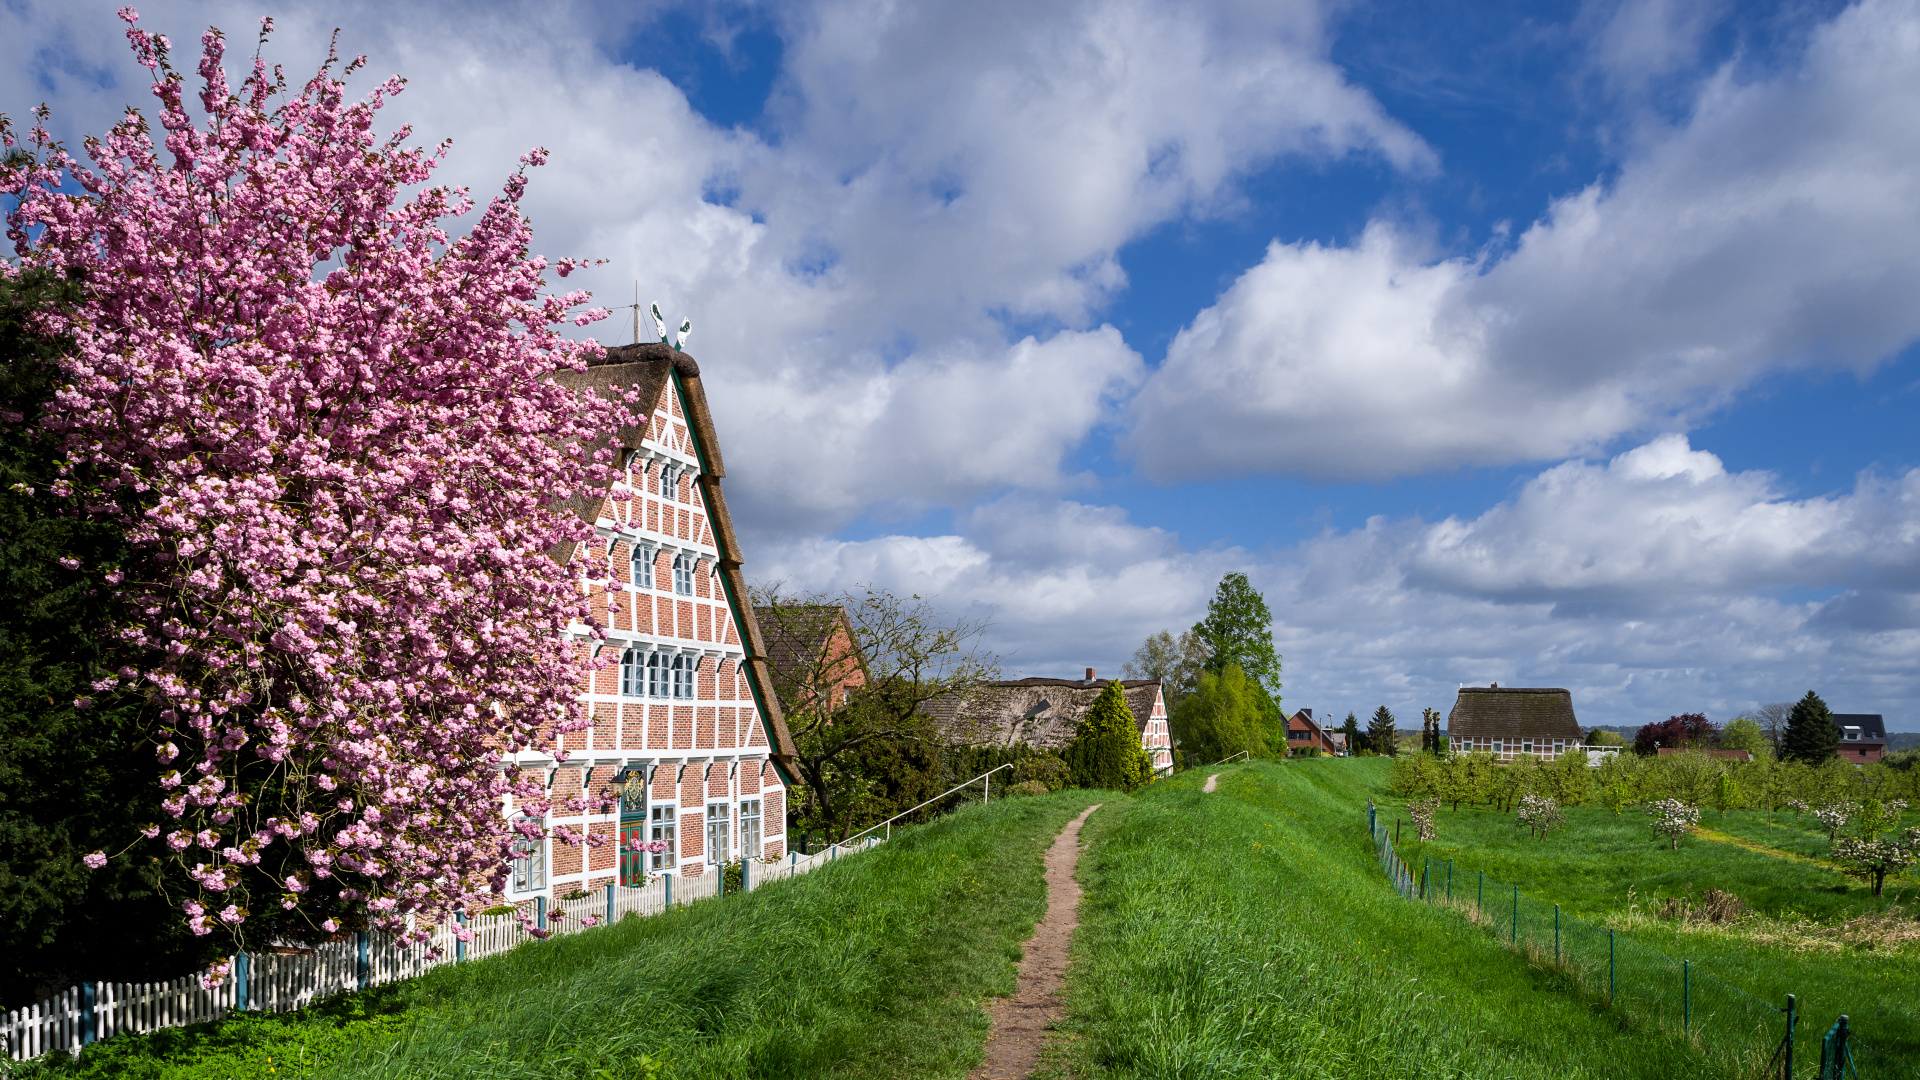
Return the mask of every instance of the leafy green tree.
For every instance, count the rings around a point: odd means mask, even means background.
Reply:
[[[1422,753],[1438,755],[1443,752],[1440,733],[1441,717],[1437,711],[1429,707],[1422,710]]]
[[[1281,695],[1281,658],[1275,650],[1272,637],[1272,616],[1262,594],[1253,587],[1245,574],[1236,572],[1223,576],[1209,605],[1207,616],[1191,631],[1207,648],[1206,670],[1221,675],[1229,665],[1235,665],[1277,703]]]
[[[152,842],[141,836],[143,826],[163,821],[149,714],[140,695],[128,690],[95,691],[92,683],[133,659],[113,630],[126,619],[112,584],[130,557],[120,530],[82,514],[83,499],[105,497],[96,490],[65,497],[55,493],[60,444],[41,427],[62,375],[64,343],[35,332],[35,315],[76,299],[79,284],[30,273],[0,279],[0,957],[0,1008],[13,1008],[81,980],[177,978],[209,959],[212,950],[186,932],[167,887],[187,884],[167,878]],[[109,855],[104,866],[91,871],[82,860],[95,851]]]
[[[1123,677],[1129,679],[1152,679],[1160,682],[1167,709],[1171,712],[1182,698],[1196,690],[1200,673],[1205,669],[1210,653],[1206,642],[1193,631],[1183,632],[1176,640],[1170,632],[1164,630],[1148,638],[1123,667]]]
[[[1743,716],[1730,721],[1721,733],[1721,746],[1726,749],[1745,750],[1758,758],[1771,751],[1771,745],[1762,726],[1754,719]]]
[[[1596,727],[1590,733],[1586,741],[1588,746],[1607,746],[1624,747],[1627,743],[1621,734]]]
[[[1220,760],[1244,750],[1254,757],[1268,757],[1269,749],[1265,743],[1261,702],[1266,697],[1258,684],[1247,678],[1237,664],[1229,664],[1221,673],[1203,672],[1195,692],[1184,699],[1170,718],[1171,732],[1192,763],[1199,766]]]
[[[1370,748],[1376,753],[1386,756],[1394,756],[1397,751],[1396,719],[1393,713],[1385,706],[1378,707],[1368,726],[1367,737]]]
[[[1120,681],[1112,681],[1077,725],[1075,738],[1063,753],[1075,787],[1130,791],[1150,781],[1152,776],[1151,764],[1142,746],[1134,715],[1128,705]]]
[[[1840,732],[1826,703],[1814,691],[1810,691],[1792,708],[1782,740],[1782,757],[1817,766],[1834,757],[1840,740]]]

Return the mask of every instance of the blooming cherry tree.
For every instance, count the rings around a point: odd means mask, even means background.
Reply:
[[[1674,799],[1663,799],[1648,804],[1647,811],[1653,819],[1649,824],[1655,832],[1669,839],[1672,850],[1677,850],[1679,839],[1685,836],[1698,822],[1700,814],[1696,806]]]
[[[85,276],[89,299],[51,329],[75,342],[59,429],[93,512],[122,519],[140,556],[109,577],[132,594],[145,621],[125,631],[149,658],[118,673],[124,685],[144,687],[158,711],[157,766],[169,820],[148,830],[197,886],[182,908],[194,932],[331,932],[363,921],[416,942],[449,913],[501,888],[511,842],[502,808],[512,798],[517,830],[537,836],[550,809],[543,776],[516,771],[511,756],[590,725],[576,699],[584,658],[567,631],[597,633],[580,574],[555,559],[593,536],[567,501],[606,492],[605,433],[646,422],[635,404],[568,389],[548,378],[555,369],[581,369],[596,346],[563,338],[556,327],[598,319],[581,292],[550,296],[518,205],[536,149],[461,237],[448,230],[475,206],[463,190],[427,185],[442,155],[407,145],[409,130],[376,137],[375,114],[404,84],[391,78],[364,100],[349,101],[335,56],[295,92],[257,56],[237,90],[228,84],[218,30],[201,38],[196,118],[164,37],[144,31],[126,8],[127,38],[152,77],[160,132],[134,110],[76,159],[36,124],[0,182],[17,201],[7,228],[21,262]]]

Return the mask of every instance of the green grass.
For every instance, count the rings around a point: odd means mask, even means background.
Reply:
[[[1695,964],[1693,968],[1774,1005],[1794,993],[1808,1024],[1822,1031],[1844,1012],[1858,1036],[1884,1052],[1920,1063],[1920,1002],[1912,992],[1920,962],[1920,940],[1892,946],[1863,934],[1849,934],[1840,924],[1890,908],[1912,912],[1916,890],[1911,877],[1888,881],[1884,897],[1875,899],[1864,885],[1828,867],[1696,837],[1683,839],[1677,852],[1648,828],[1646,814],[1629,809],[1616,818],[1604,808],[1567,808],[1568,826],[1540,842],[1507,815],[1488,810],[1440,811],[1436,841],[1421,845],[1408,820],[1397,849],[1417,874],[1428,857],[1435,889],[1444,889],[1445,863],[1453,859],[1455,896],[1472,896],[1478,873],[1602,928],[1618,928],[1634,943]],[[1827,851],[1826,835],[1793,824],[1791,814],[1776,814],[1774,830],[1767,830],[1764,814],[1707,812],[1701,825],[1789,852],[1820,859]],[[1728,926],[1656,918],[1665,897],[1700,896],[1708,887],[1732,892],[1758,914]],[[1390,825],[1405,813],[1398,804],[1381,804],[1382,822]]]
[[[1615,1012],[1573,990],[1563,973],[1505,948],[1457,914],[1402,899],[1380,872],[1363,826],[1366,795],[1386,784],[1387,761],[1310,759],[1239,767],[1223,774],[1216,794],[1200,793],[1206,769],[1188,773],[1093,815],[1080,874],[1088,887],[1069,985],[1073,1040],[1060,1063],[1064,1071],[1101,1078],[1363,1077],[1665,1077],[1720,1075],[1701,1051],[1643,1019]]]
[[[27,1075],[180,1080],[279,1077],[639,1080],[644,1077],[958,1077],[979,1061],[987,1027],[982,1000],[1012,990],[1020,943],[1045,910],[1042,854],[1060,828],[1102,793],[1066,792],[967,808],[930,825],[899,831],[888,845],[752,893],[535,944],[484,961],[441,967],[419,979],[299,1013],[107,1041],[72,1062],[33,1066]]]

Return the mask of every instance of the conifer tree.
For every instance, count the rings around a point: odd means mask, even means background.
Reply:
[[[1359,727],[1356,715],[1350,711],[1341,728],[1346,737],[1348,751],[1349,755],[1356,755],[1361,751],[1368,748],[1365,738]]]
[[[1151,765],[1142,746],[1135,718],[1125,699],[1123,687],[1119,681],[1112,681],[1078,724],[1075,737],[1064,753],[1075,787],[1102,788],[1124,791],[1131,790],[1152,778]]]
[[[1792,708],[1782,740],[1782,757],[1801,761],[1817,766],[1834,756],[1838,746],[1840,733],[1827,704],[1814,691],[1810,691]]]
[[[1396,721],[1393,713],[1383,704],[1376,711],[1369,724],[1367,735],[1369,746],[1376,753],[1387,756],[1394,756],[1397,748]]]

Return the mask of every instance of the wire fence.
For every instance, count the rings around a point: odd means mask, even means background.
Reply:
[[[1563,912],[1559,905],[1541,901],[1481,872],[1463,870],[1451,862],[1408,866],[1394,848],[1391,831],[1379,824],[1371,800],[1366,812],[1378,859],[1396,889],[1409,900],[1447,907],[1489,931],[1498,940],[1562,975],[1570,991],[1610,1006],[1640,1023],[1693,1044],[1722,1072],[1731,1076],[1793,1080],[1806,1076],[1872,1080],[1920,1080],[1920,1072],[1858,1041],[1840,1020],[1816,1048],[1794,1046],[1810,1033],[1794,1031],[1799,1021],[1791,994],[1785,1003],[1770,1003],[1698,970],[1689,960],[1674,958]]]

